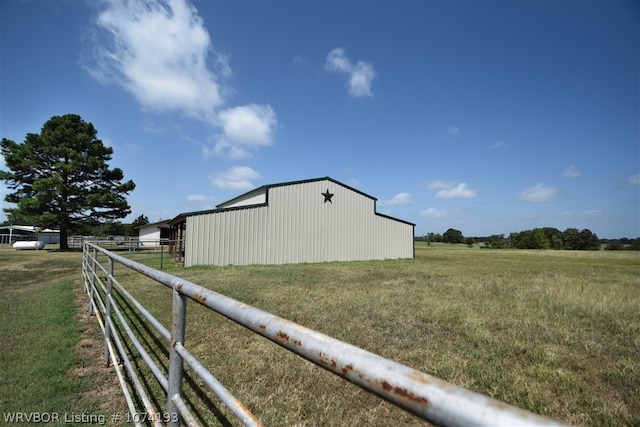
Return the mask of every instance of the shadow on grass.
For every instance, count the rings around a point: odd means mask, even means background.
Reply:
[[[121,292],[114,288],[113,295],[125,321],[143,348],[164,375],[167,375],[169,368],[169,354],[168,343],[156,329],[149,324],[147,320]],[[216,402],[212,398],[210,390],[188,372],[185,367],[183,383],[184,390],[183,398],[190,408],[194,416],[204,425],[211,425],[212,418],[221,425],[227,427],[233,425],[225,415]],[[167,408],[167,396],[144,359],[130,339],[123,339],[123,345],[127,354],[135,368],[145,393],[155,408]],[[125,330],[114,313],[113,317],[119,337],[123,338],[127,336]],[[137,407],[143,408],[141,397],[134,393]],[[128,379],[131,387],[131,380]]]

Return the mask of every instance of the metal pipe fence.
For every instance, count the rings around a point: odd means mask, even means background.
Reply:
[[[105,338],[105,363],[114,365],[135,425],[141,425],[141,414],[155,425],[200,425],[182,390],[185,379],[185,364],[233,414],[245,426],[263,425],[236,397],[217,380],[187,348],[185,335],[188,303],[197,303],[216,312],[326,370],[331,372],[413,414],[436,425],[560,425],[555,421],[535,414],[455,385],[367,351],[220,294],[183,279],[143,265],[86,241],[83,246],[83,263],[82,274],[85,291],[89,296],[89,310],[97,316]],[[117,263],[145,276],[170,289],[172,293],[172,311],[171,326],[167,328],[144,308],[125,288],[115,276],[113,267]],[[163,369],[145,349],[134,332],[132,322],[125,314],[125,306],[135,309],[139,320],[143,321],[169,344],[168,366]],[[166,406],[159,408],[154,406],[143,385],[149,379],[143,378],[138,359],[143,361],[166,395]],[[132,356],[134,347],[140,356]],[[123,379],[126,372],[130,381]],[[102,264],[99,258],[107,258]]]
[[[123,236],[119,235],[100,236],[71,235],[66,238],[69,248],[81,248],[85,241],[96,244],[104,248],[120,250],[127,250],[130,252],[134,252],[138,250],[151,250],[160,251],[164,247],[169,246],[172,242],[168,239],[141,239],[136,236]]]

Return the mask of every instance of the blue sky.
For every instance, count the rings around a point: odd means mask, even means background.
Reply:
[[[133,212],[124,222],[144,213],[152,222],[190,211],[207,209],[260,185],[329,176],[377,198],[377,211],[415,223],[417,235],[457,228],[466,236],[505,234],[540,227],[589,229],[602,238],[639,237],[640,233],[639,17],[640,2],[612,0],[564,1],[155,1],[5,0],[0,2],[1,48],[0,135],[20,143],[53,116],[73,113],[94,124],[101,140],[115,150],[110,166],[119,168],[138,185],[128,198]],[[3,199],[8,189],[0,185]]]

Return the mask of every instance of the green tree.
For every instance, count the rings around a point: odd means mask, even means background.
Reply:
[[[577,246],[573,249],[582,250],[599,250],[601,246],[598,238],[596,234],[592,232],[588,229],[585,229],[579,232]]]
[[[563,247],[566,249],[573,249],[577,248],[580,231],[576,228],[567,228],[563,233]]]
[[[9,171],[0,171],[0,180],[5,181],[10,192],[4,197],[7,202],[16,204],[15,208],[4,209],[11,221],[18,218],[23,222],[28,221],[42,228],[60,228],[60,249],[67,250],[67,237],[70,229],[77,225],[88,224],[94,225],[122,218],[131,212],[125,196],[136,187],[132,181],[123,182],[123,171],[118,168],[109,169],[107,162],[111,160],[112,148],[104,146],[92,124],[84,121],[79,115],[69,114],[62,116],[54,116],[43,125],[40,135],[29,133],[22,144],[3,138],[0,144],[0,149]]]
[[[582,232],[575,228],[569,228],[563,232],[563,242],[565,249],[578,250],[600,250],[600,242],[596,234],[587,229],[583,229]]]
[[[144,215],[139,215],[132,223],[132,225],[134,228],[149,224],[149,218]]]
[[[465,240],[465,242],[469,248],[473,247],[474,242],[475,244],[475,239],[471,237],[467,237]]]
[[[443,242],[443,236],[439,234],[434,233],[430,232],[432,233],[428,233],[428,236],[429,242]]]
[[[563,243],[563,238],[562,240],[563,233],[559,230],[555,228],[545,227],[541,229],[546,238],[548,244],[551,249],[562,249]]]
[[[548,249],[551,247],[550,243],[545,234],[544,230],[539,228],[533,229],[533,249]]]
[[[449,228],[443,235],[443,241],[446,243],[456,244],[457,243],[463,243],[464,241],[464,237],[461,231],[451,228]]]
[[[149,218],[144,215],[139,215],[131,224],[127,225],[126,235],[131,236],[136,236],[138,235],[137,228],[144,225],[149,224]]]
[[[624,250],[624,245],[618,240],[614,240],[616,241],[611,241],[607,243],[604,249],[607,250]]]
[[[93,234],[100,236],[121,236],[126,234],[127,225],[123,224],[119,221],[110,221],[102,224],[93,228]]]
[[[514,233],[514,247],[521,249],[547,249],[551,247],[543,229],[537,228],[532,230],[526,230],[518,233]]]
[[[490,248],[493,249],[500,249],[506,247],[506,240],[503,234],[499,234],[501,235],[494,235],[488,236],[485,240],[485,246]]]
[[[531,244],[532,238],[532,233],[529,229],[524,231],[511,233],[511,236],[513,240],[513,246],[518,249],[526,249],[531,247],[532,243]]]

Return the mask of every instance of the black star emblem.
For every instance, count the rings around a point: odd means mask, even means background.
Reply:
[[[331,198],[335,195],[331,193],[330,193],[328,189],[327,189],[325,193],[321,193],[324,197],[324,203],[328,202],[332,203],[332,202]]]

